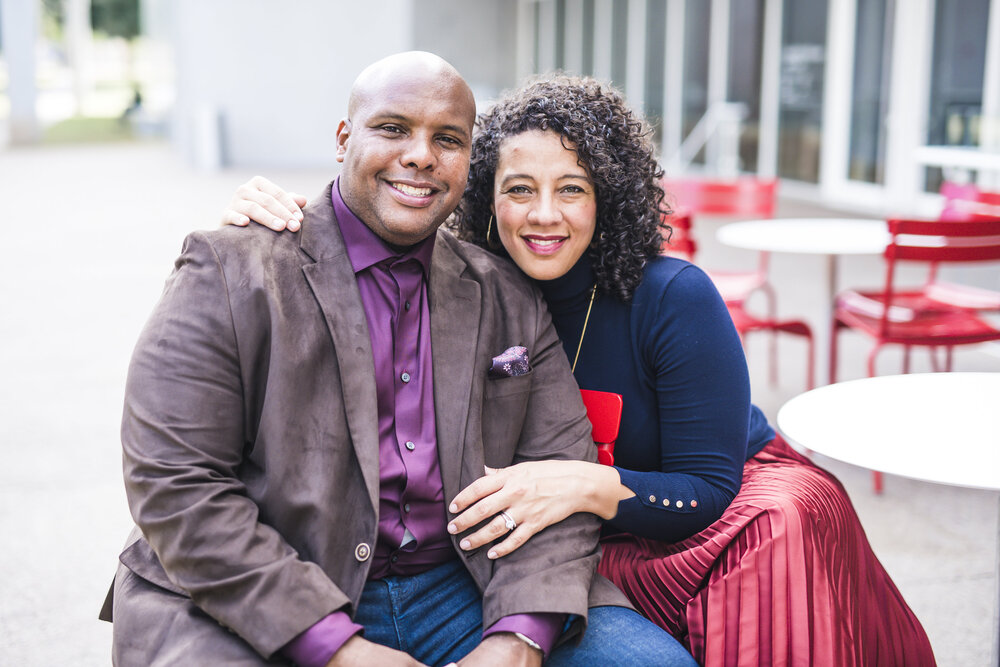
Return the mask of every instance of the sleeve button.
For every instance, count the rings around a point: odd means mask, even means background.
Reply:
[[[683,501],[679,500],[677,501],[676,502],[676,507],[679,509],[683,508],[684,504]]]
[[[656,502],[656,499],[655,495],[650,495],[649,498],[649,502],[654,503]]]

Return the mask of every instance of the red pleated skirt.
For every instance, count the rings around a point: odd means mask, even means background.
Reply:
[[[791,449],[779,436],[745,464],[741,490],[721,518],[703,531],[682,542],[669,544],[627,535],[605,538],[599,571],[620,587],[642,613],[686,644],[699,664],[712,667],[773,665],[902,666],[913,667],[936,664],[925,632],[871,549],[849,497],[837,479]]]

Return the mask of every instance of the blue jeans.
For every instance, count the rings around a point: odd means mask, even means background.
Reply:
[[[405,652],[426,665],[443,665],[461,659],[478,645],[482,637],[482,600],[474,582],[460,561],[454,561],[415,576],[395,576],[369,582],[365,586],[355,621],[364,626],[365,639]],[[569,642],[554,649],[546,664],[561,667],[590,667],[594,665],[651,666],[697,666],[692,657],[671,635],[629,608],[609,607],[590,608],[588,628],[580,644]]]

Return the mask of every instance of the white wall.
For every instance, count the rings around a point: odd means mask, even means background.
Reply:
[[[268,0],[173,0],[171,17],[177,89],[173,134],[174,143],[188,160],[210,169],[216,161],[229,165],[272,167],[334,166],[334,140],[337,123],[346,111],[347,94],[356,75],[368,64],[386,55],[413,48],[411,18],[415,0],[383,0],[375,4],[358,0],[327,2],[297,0],[279,3]],[[220,122],[216,128],[208,119],[217,111]],[[217,139],[221,145],[221,154],[214,149]]]
[[[480,101],[488,101],[503,89],[515,85],[516,0],[382,0],[375,2],[360,0],[293,0],[281,3],[266,0],[143,0],[147,23],[144,28],[153,39],[168,34],[174,53],[177,88],[172,141],[190,162],[208,168],[226,165],[266,168],[334,166],[335,127],[346,111],[347,94],[355,77],[365,66],[386,55],[412,49],[431,50],[448,60],[466,77]]]

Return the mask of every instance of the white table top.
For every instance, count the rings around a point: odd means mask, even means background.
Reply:
[[[754,220],[727,224],[717,230],[716,237],[722,243],[730,246],[756,250],[779,252],[834,255],[849,254],[880,254],[885,250],[890,238],[885,220],[876,219],[822,218],[783,218],[778,219]]]
[[[914,159],[921,164],[936,166],[970,169],[985,171],[1000,171],[1000,152],[987,150],[979,147],[963,146],[929,145],[916,148],[912,154]]]
[[[791,399],[777,413],[777,426],[789,443],[801,451],[810,450],[838,460],[874,470],[932,482],[976,488],[1000,490],[1000,373],[972,373],[957,372],[884,376],[844,382],[817,388]]]

